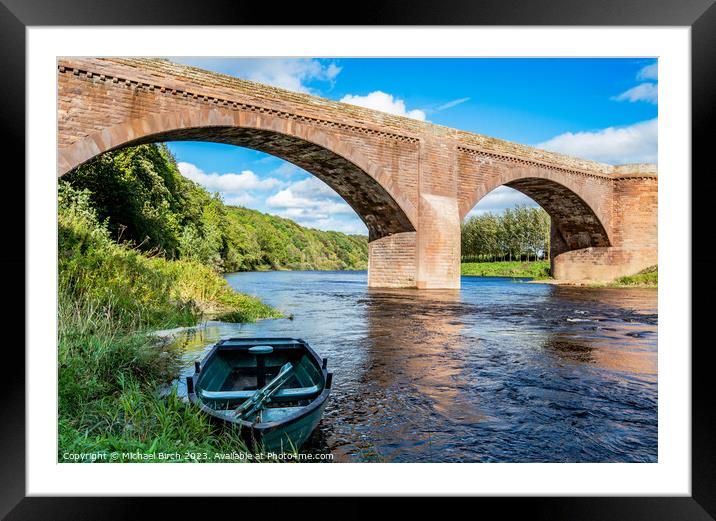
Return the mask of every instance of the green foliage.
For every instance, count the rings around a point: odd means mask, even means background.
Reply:
[[[89,190],[90,202],[102,221],[106,220],[110,235],[116,240],[128,240],[140,245],[143,250],[162,249],[171,259],[178,253],[180,230],[187,220],[196,219],[196,201],[192,201],[193,191],[192,183],[180,175],[166,147],[154,145],[141,145],[100,155],[66,175],[62,180],[77,188]]]
[[[463,261],[526,260],[544,258],[549,254],[550,222],[550,216],[540,208],[532,208],[525,206],[519,206],[513,209],[508,209],[501,215],[489,213],[483,215],[471,217],[461,226],[462,254]]]
[[[608,285],[614,287],[643,287],[658,288],[658,266],[652,266],[636,274],[627,276],[620,277]]]
[[[332,270],[367,269],[368,244],[366,236],[321,231],[302,227],[290,220],[239,207],[227,207],[228,227],[232,234],[230,242],[236,265],[227,265],[232,271],[249,270],[287,269],[308,270]]]
[[[195,324],[201,316],[209,314],[229,314],[244,321],[278,316],[278,312],[252,297],[236,293],[220,275],[210,268],[195,261],[172,261],[159,257],[150,258],[127,243],[119,244],[112,241],[106,222],[99,223],[90,202],[90,194],[86,189],[78,190],[65,183],[60,183],[58,200],[59,278],[59,291],[66,294],[70,300],[102,309],[106,316],[125,325],[128,329],[146,327],[171,327]]]
[[[179,453],[178,461],[192,460],[190,453],[206,453],[208,462],[214,462],[213,454],[220,453],[246,452],[247,448],[235,429],[217,427],[195,406],[180,400],[174,390],[164,397],[161,392],[179,371],[180,354],[170,349],[168,344],[139,332],[131,332],[120,316],[107,311],[103,305],[86,300],[78,300],[66,291],[60,291],[59,298],[58,358],[59,422],[58,460],[71,462],[76,454],[99,455],[97,461],[129,461],[120,455],[125,451],[138,454]],[[111,453],[118,453],[118,460],[113,458]]]
[[[466,276],[499,277],[526,277],[540,280],[550,278],[550,261],[540,261],[524,262],[518,261],[461,263],[461,274]]]
[[[367,237],[304,228],[289,220],[263,214],[257,211],[225,206],[217,194],[209,194],[206,190],[181,175],[174,159],[165,145],[142,145],[106,153],[79,167],[65,176],[60,184],[68,184],[79,190],[87,190],[88,206],[94,209],[99,220],[105,223],[109,236],[118,241],[129,241],[142,251],[167,258],[196,261],[220,272],[291,269],[324,270],[366,269],[368,253]]]

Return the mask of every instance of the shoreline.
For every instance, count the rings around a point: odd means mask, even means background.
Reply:
[[[579,280],[565,280],[555,279],[550,276],[549,261],[543,260],[537,261],[508,261],[461,263],[461,276],[473,276],[489,278],[493,277],[512,278],[527,278],[526,283],[536,283],[566,286],[592,288],[614,288],[618,289],[631,288],[658,289],[658,265],[652,266],[634,274],[619,277],[611,281],[599,281],[583,279]]]
[[[621,284],[614,282],[603,282],[587,280],[568,280],[544,279],[542,280],[530,280],[524,282],[531,284],[545,284],[561,286],[607,289],[658,289],[658,285],[648,284]]]

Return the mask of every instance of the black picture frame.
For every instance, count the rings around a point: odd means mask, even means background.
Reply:
[[[716,7],[713,0],[593,0],[585,3],[566,0],[495,0],[478,2],[465,0],[417,0],[368,5],[341,16],[336,4],[321,1],[271,4],[233,0],[204,0],[200,2],[157,0],[124,0],[119,3],[95,0],[0,0],[0,98],[4,156],[19,160],[12,172],[24,172],[25,120],[25,38],[25,27],[44,25],[420,25],[687,26],[691,28],[692,69],[692,173],[684,172],[684,182],[692,182],[692,273],[707,275],[713,263],[709,254],[710,222],[708,196],[716,183],[711,163],[712,136],[716,135]],[[669,347],[692,350],[692,496],[684,497],[481,498],[476,501],[499,509],[500,516],[524,513],[539,519],[649,519],[707,520],[716,518],[716,414],[709,353],[714,343],[705,334],[710,312],[708,297],[716,286],[712,280],[702,280],[692,287],[692,345]],[[0,515],[10,519],[95,519],[130,518],[149,511],[148,498],[25,498],[25,355],[10,333],[6,338],[0,432]],[[172,517],[189,515],[194,508],[229,506],[237,515],[252,516],[283,510],[294,513],[303,509],[303,499],[271,499],[270,504],[232,500],[173,498],[163,500],[162,515]],[[5,232],[5,247],[0,259],[5,274],[25,273],[25,279],[33,275],[25,270],[25,226],[18,226],[18,215],[25,215],[24,197],[5,196],[13,201],[2,205],[3,222],[12,224]],[[322,514],[334,510],[340,518],[355,518],[372,511],[371,501],[348,500],[350,505],[334,505],[335,499],[323,499]],[[6,171],[3,180],[8,194],[25,194],[24,176]],[[10,295],[14,309],[25,309],[24,280],[9,275],[17,286]],[[425,501],[414,497],[413,503],[422,509]],[[181,468],[190,480],[191,466]]]

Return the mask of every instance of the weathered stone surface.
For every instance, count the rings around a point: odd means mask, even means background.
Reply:
[[[460,221],[484,195],[500,185],[509,185],[535,199],[553,218],[553,267],[558,278],[605,279],[633,272],[657,263],[657,182],[655,165],[622,165],[616,167],[548,152],[521,145],[247,81],[157,59],[65,58],[58,60],[58,172],[59,176],[105,151],[132,144],[173,140],[200,140],[222,142],[264,151],[296,164],[323,180],[345,199],[369,227],[369,286],[378,287],[459,288]]]

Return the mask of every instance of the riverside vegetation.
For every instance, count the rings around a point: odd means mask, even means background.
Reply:
[[[550,269],[547,257],[550,245],[550,216],[542,209],[522,205],[512,209],[507,209],[501,214],[488,213],[471,217],[464,222],[461,227],[462,262],[461,267],[461,274],[467,276],[488,276],[545,279],[550,278]]]
[[[236,431],[214,425],[193,406],[182,401],[174,390],[163,396],[161,392],[180,370],[180,356],[167,342],[148,334],[151,330],[194,325],[207,316],[235,322],[278,317],[282,314],[253,297],[233,291],[219,272],[226,270],[286,268],[291,267],[344,269],[361,267],[361,259],[367,257],[367,238],[307,230],[291,222],[244,209],[225,207],[220,199],[180,175],[168,150],[160,145],[147,145],[105,154],[63,178],[58,188],[58,313],[59,461],[165,461],[156,455],[171,455],[170,461],[180,460],[227,461],[226,454],[246,453],[247,449]]]
[[[191,459],[194,453],[220,454],[245,448],[236,433],[218,428],[178,398],[175,391],[163,398],[159,394],[160,387],[177,376],[179,369],[179,354],[168,348],[166,343],[147,334],[151,329],[194,324],[208,313],[225,314],[224,320],[245,321],[279,316],[278,312],[254,298],[234,292],[212,269],[193,261],[169,261],[160,257],[150,258],[129,244],[119,244],[113,241],[105,224],[98,221],[86,191],[79,191],[61,182],[58,203],[59,254],[58,315],[59,461],[76,461],[77,455],[90,454],[105,462],[110,454],[138,454],[179,453],[178,459]]]
[[[658,266],[655,265],[645,269],[635,274],[626,276],[620,277],[611,282],[605,283],[598,283],[592,284],[592,286],[599,287],[633,288],[635,287],[650,288],[658,288]]]
[[[498,277],[533,278],[531,279],[542,280],[550,278],[550,262],[547,260],[538,260],[529,262],[517,261],[468,262],[461,263],[461,274],[465,276]]]

